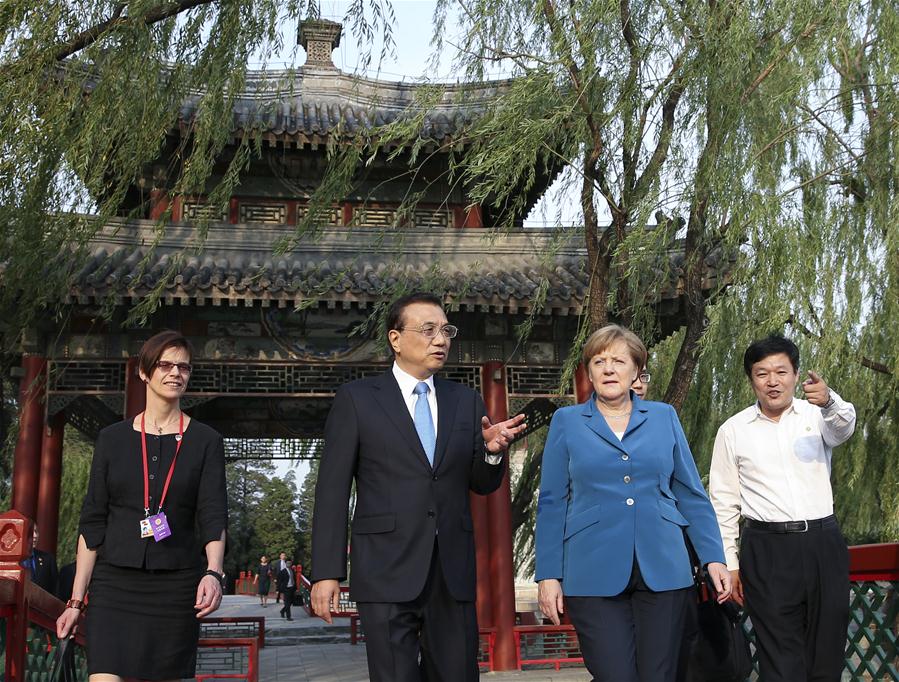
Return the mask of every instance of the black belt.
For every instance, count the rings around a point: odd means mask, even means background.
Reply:
[[[746,527],[770,532],[781,533],[802,533],[811,530],[818,530],[837,526],[836,516],[831,515],[826,517],[812,520],[791,521],[781,522],[765,522],[756,520],[749,518],[744,518],[744,523]]]

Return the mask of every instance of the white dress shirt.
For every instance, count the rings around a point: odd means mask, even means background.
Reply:
[[[413,391],[420,380],[402,370],[395,361],[393,367],[393,374],[398,383],[409,413],[414,423],[414,412],[418,397]],[[433,376],[429,376],[425,381],[430,389],[427,395],[436,437],[438,421],[438,408]],[[495,466],[502,462],[503,452],[495,454],[485,451],[485,461],[489,464]]]
[[[421,380],[418,379],[401,369],[395,361],[393,367],[393,373],[399,385],[403,397],[410,415],[414,423],[414,416],[415,406],[418,400],[419,396],[414,393],[415,388]],[[437,400],[433,376],[429,376],[424,382],[429,386],[427,397],[433,423],[435,436],[437,435],[438,418],[438,411]]]
[[[777,422],[765,416],[757,403],[728,419],[718,430],[714,446],[709,478],[710,498],[716,513],[723,540],[728,569],[737,570],[739,566],[737,546],[740,516],[766,522],[800,521],[822,518],[833,514],[833,495],[830,481],[832,449],[847,440],[854,432],[856,418],[855,407],[830,390],[834,403],[827,410],[795,398]]]

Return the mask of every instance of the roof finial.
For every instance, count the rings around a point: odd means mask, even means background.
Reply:
[[[309,17],[300,22],[298,33],[298,41],[307,53],[306,66],[325,68],[336,68],[332,59],[332,53],[339,45],[342,32],[342,24],[334,21],[319,18],[316,12],[310,12]]]

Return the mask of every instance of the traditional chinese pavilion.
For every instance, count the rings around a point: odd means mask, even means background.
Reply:
[[[351,335],[404,277],[445,294],[450,318],[461,330],[444,375],[480,390],[494,419],[502,418],[535,397],[558,397],[560,369],[576,331],[588,286],[582,232],[574,228],[560,239],[558,231],[522,228],[490,236],[490,207],[471,206],[462,185],[450,190],[438,180],[449,169],[451,144],[504,83],[448,85],[422,119],[421,134],[430,158],[417,174],[407,173],[408,155],[359,169],[352,190],[326,214],[315,239],[304,239],[280,256],[275,249],[305,215],[326,168],[326,146],[347,143],[372,126],[417,114],[422,86],[362,78],[338,71],[330,56],[340,40],[341,26],[329,21],[304,22],[298,34],[308,59],[298,73],[254,73],[234,108],[233,142],[216,167],[220,174],[250,128],[263,139],[262,154],[248,166],[226,208],[211,204],[206,195],[175,195],[166,177],[197,108],[196,99],[183,102],[180,127],[170,131],[167,150],[130,191],[128,208],[144,218],[113,221],[94,240],[92,254],[78,273],[66,303],[70,313],[61,327],[51,320],[26,334],[22,350],[21,391],[23,408],[14,464],[13,507],[40,524],[42,549],[56,550],[63,429],[67,424],[92,437],[104,426],[142,410],[144,389],[136,373],[136,355],[143,341],[161,327],[183,330],[198,351],[185,407],[225,435],[229,458],[297,456],[306,440],[321,435],[333,392],[344,381],[385,371],[388,361],[372,333]],[[490,498],[472,497],[478,558],[480,625],[495,627],[497,668],[514,668],[514,596],[509,478]],[[664,330],[677,329],[682,305],[677,252],[673,250],[670,282],[658,304]],[[149,327],[128,326],[127,310],[162,283],[163,294]],[[528,341],[520,345],[513,330],[531,314],[540,281],[550,284]],[[710,289],[729,263],[706,263]],[[563,389],[563,401],[586,395],[583,382]],[[531,207],[553,179],[547,173],[529,196]],[[199,222],[209,231],[201,249],[193,249]],[[421,196],[413,210],[398,210],[410,192]],[[158,220],[171,216],[159,240]],[[114,308],[112,318],[104,322],[100,310]]]

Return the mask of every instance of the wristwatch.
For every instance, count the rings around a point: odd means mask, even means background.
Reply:
[[[224,589],[225,583],[225,573],[219,573],[211,569],[207,569],[204,573],[204,577],[209,576],[215,577],[219,582]]]
[[[827,409],[831,407],[835,404],[835,400],[832,394],[833,393],[829,393],[829,398],[827,402],[823,405],[820,407],[823,409]]]

